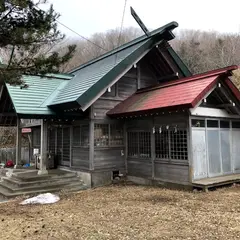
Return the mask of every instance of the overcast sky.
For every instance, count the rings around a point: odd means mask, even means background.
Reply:
[[[212,30],[223,32],[229,32],[236,33],[240,32],[240,0],[163,0],[127,0],[127,4],[123,26],[126,27],[130,26],[139,27],[130,14],[130,6],[132,6],[149,29],[154,29],[172,21],[176,21],[180,24],[178,29],[189,29]],[[88,37],[97,32],[101,32],[118,27],[120,27],[124,4],[125,0],[48,0],[54,5],[54,9],[61,14],[59,21],[73,29],[80,34]],[[60,30],[70,37],[77,36],[72,32],[61,26]]]

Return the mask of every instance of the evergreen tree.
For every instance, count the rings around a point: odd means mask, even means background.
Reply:
[[[43,75],[47,73],[57,73],[60,66],[70,60],[74,53],[75,49],[75,45],[68,46],[67,51],[62,55],[53,50],[55,45],[64,39],[64,35],[59,32],[57,28],[57,20],[59,16],[54,10],[52,5],[47,11],[44,11],[39,8],[39,4],[45,4],[46,0],[25,0],[0,0],[0,50],[7,53],[7,58],[3,65],[1,63],[0,74],[0,84],[4,82],[4,81],[12,84],[20,84],[22,74],[39,74]]]

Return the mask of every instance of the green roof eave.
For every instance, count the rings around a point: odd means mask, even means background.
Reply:
[[[70,71],[69,70],[69,74],[72,74],[77,71],[91,64],[101,60],[120,51],[124,50],[124,49],[141,42],[154,37],[154,36],[162,34],[164,32],[171,31],[177,27],[178,27],[178,23],[174,21],[173,21],[151,32],[149,36],[145,35],[142,36],[131,41],[120,46],[98,57],[91,60],[84,64],[83,64],[76,68]]]
[[[133,66],[133,65],[144,53],[146,54],[148,50],[150,50],[153,46],[158,44],[162,39],[162,37],[160,36],[156,36],[153,38],[151,38],[138,48],[122,61],[118,64],[103,77],[77,99],[77,101],[83,110],[84,110],[92,104],[93,99],[97,98],[99,95],[104,93],[112,82],[119,76],[124,72]]]
[[[172,47],[166,49],[168,50],[168,51],[171,56],[175,61],[175,62],[181,70],[184,76],[187,77],[192,76],[192,74],[188,68],[178,55],[173,49]]]

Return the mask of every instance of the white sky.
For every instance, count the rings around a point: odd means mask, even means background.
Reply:
[[[148,28],[152,30],[172,21],[177,21],[179,25],[178,29],[189,29],[212,30],[223,32],[230,32],[235,33],[240,32],[240,0],[128,0],[125,15],[123,27],[127,27],[130,26],[139,27],[130,14],[130,6],[132,6]],[[120,27],[124,4],[125,0],[50,0],[48,1],[54,5],[54,9],[61,14],[59,21],[71,28],[80,34],[87,37],[96,32],[101,32],[118,27]],[[79,37],[77,35],[63,27],[58,28],[68,36],[75,37]]]

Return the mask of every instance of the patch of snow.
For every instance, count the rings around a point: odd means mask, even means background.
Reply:
[[[49,193],[44,193],[46,194],[41,194],[35,197],[30,198],[25,200],[20,203],[21,205],[34,204],[50,204],[58,202],[60,199],[60,197],[56,195]]]

